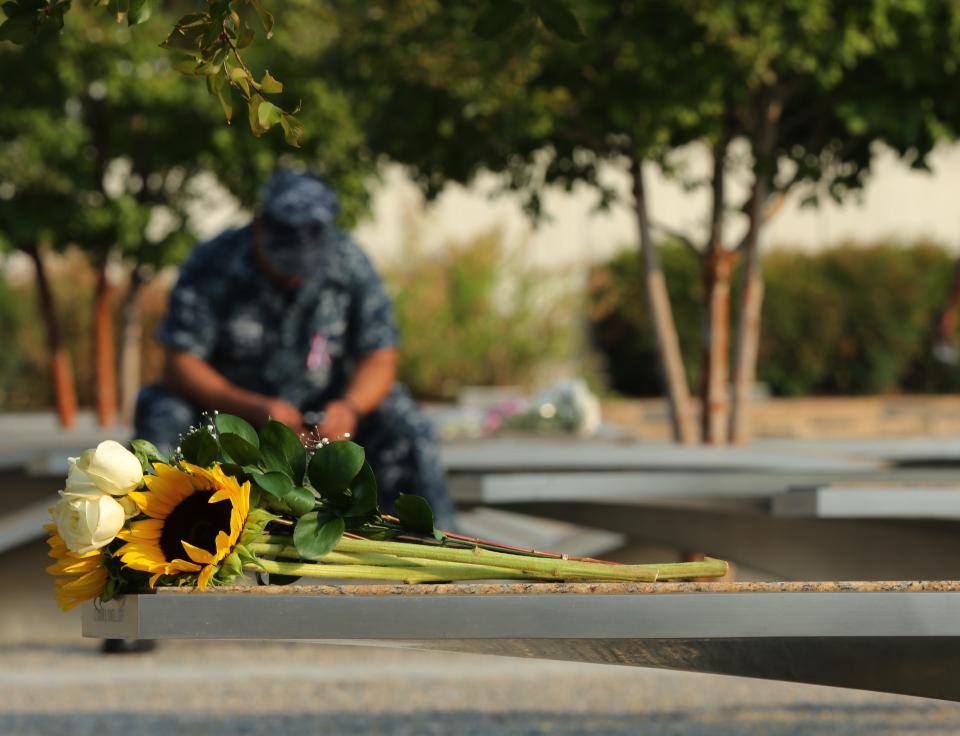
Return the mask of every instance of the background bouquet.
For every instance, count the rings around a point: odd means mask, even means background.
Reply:
[[[109,600],[121,594],[148,592],[158,586],[194,586],[200,590],[233,582],[250,570],[261,583],[266,573],[271,584],[285,584],[304,576],[340,579],[400,580],[409,583],[483,579],[638,581],[720,576],[728,570],[725,562],[711,559],[694,563],[625,565],[511,547],[436,530],[430,505],[419,495],[400,495],[394,517],[380,511],[376,478],[359,445],[347,440],[333,442],[303,438],[279,422],[269,421],[258,430],[236,416],[215,413],[206,425],[189,430],[172,456],[166,458],[151,443],[135,438],[131,450],[108,440],[72,459],[60,500],[51,508],[52,522],[46,526],[54,563],[46,570],[56,577],[57,601],[66,610],[87,599]]]

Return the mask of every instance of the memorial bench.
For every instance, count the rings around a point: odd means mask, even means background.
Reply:
[[[273,639],[487,654],[671,669],[847,687],[960,701],[960,583],[788,583],[527,584],[493,583],[436,585],[371,585],[235,588],[200,593],[171,589],[83,607],[83,635],[91,637],[158,639]]]

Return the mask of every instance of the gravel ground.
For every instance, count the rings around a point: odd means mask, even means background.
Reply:
[[[155,653],[102,657],[91,640],[59,641],[0,644],[0,734],[94,736],[146,736],[188,733],[219,735],[380,734],[392,736],[448,734],[570,734],[699,734],[715,736],[731,734],[952,734],[960,730],[960,704],[810,686],[619,667],[347,647],[278,643],[164,642]]]

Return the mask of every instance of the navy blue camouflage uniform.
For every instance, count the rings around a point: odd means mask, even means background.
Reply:
[[[345,394],[357,360],[374,351],[395,346],[398,339],[389,296],[368,258],[350,237],[331,225],[322,229],[319,268],[305,276],[298,289],[286,289],[273,282],[257,264],[253,225],[233,230],[198,246],[183,266],[156,337],[165,347],[198,355],[237,387],[286,400],[301,410],[307,417]],[[438,525],[453,526],[453,513],[431,427],[402,385],[394,385],[387,398],[373,411],[360,419],[354,440],[362,444],[379,482],[383,509],[389,511],[400,492],[424,495],[434,509]],[[199,409],[160,385],[144,387],[137,402],[135,434],[160,446],[175,447],[179,434],[199,420]],[[269,201],[269,185],[263,201],[269,215]]]

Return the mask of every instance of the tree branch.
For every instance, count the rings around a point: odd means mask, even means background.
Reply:
[[[695,255],[699,258],[703,254],[697,246],[689,237],[680,231],[663,224],[651,221],[650,226],[668,237],[679,241],[685,246]]]

